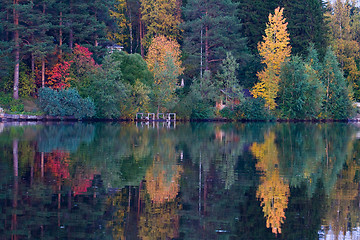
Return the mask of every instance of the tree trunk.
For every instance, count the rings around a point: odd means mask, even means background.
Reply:
[[[205,29],[205,70],[208,71],[209,69],[209,50],[208,35],[208,26],[206,26]]]
[[[8,42],[9,40],[9,32],[7,27],[4,29],[6,29],[5,32],[6,30],[5,41]],[[6,13],[6,22],[9,22],[9,14],[10,16],[9,11],[7,8]]]
[[[40,163],[41,169],[41,178],[43,181],[44,175],[44,154],[45,153],[41,152],[41,165]]]
[[[95,35],[94,46],[97,47],[98,47],[99,43],[98,45],[98,41],[97,38],[98,40],[98,36],[96,33]]]
[[[202,80],[203,76],[203,29],[201,26],[201,31],[200,35],[201,33],[200,40],[200,77]]]
[[[42,59],[42,88],[44,88],[45,84],[45,56],[43,56]],[[45,18],[46,9],[46,5],[44,0],[43,5],[43,17]],[[43,35],[45,35],[45,30],[43,30]]]
[[[98,45],[98,36],[99,35],[95,34],[94,39],[94,46],[97,47]],[[95,9],[95,19],[97,19],[97,12]],[[95,31],[96,33],[96,29],[95,27]]]
[[[140,41],[141,51],[141,55],[144,59],[144,53],[143,38],[143,28],[141,18],[141,12],[139,15],[139,22],[140,26],[139,24],[140,31],[139,29],[140,33]]]
[[[69,39],[69,45],[70,49],[73,49],[73,32],[72,28],[70,28]]]
[[[35,57],[33,53],[31,53],[31,71],[33,77],[35,74]]]
[[[13,155],[14,171],[14,177],[18,177],[18,141],[19,140],[15,139],[13,141]]]
[[[72,26],[72,18],[70,21],[69,40],[69,45],[70,49],[73,49],[73,30],[71,24]],[[73,12],[72,7],[72,1],[70,1],[70,14],[72,15]]]
[[[12,203],[13,211],[11,224],[11,228],[12,232],[17,232],[16,231],[17,229],[17,217],[16,210],[17,206],[18,190],[18,141],[19,140],[15,139],[13,141],[13,163],[14,177],[14,181],[13,200],[13,205]],[[16,234],[16,233],[13,235],[12,233],[11,238],[15,240],[19,238],[18,237]]]
[[[59,50],[60,58],[62,58],[62,48],[61,48],[63,44],[63,38],[62,40],[63,36],[62,28],[63,22],[62,23],[63,19],[63,17],[62,19],[63,14],[64,13],[60,12],[60,16],[59,29],[59,48],[60,48]]]
[[[42,61],[42,88],[46,87],[45,86],[45,60],[43,56]]]
[[[15,29],[14,33],[15,49],[15,53],[14,51],[15,57],[14,77],[13,97],[14,99],[18,99],[19,97],[18,87],[19,85],[19,70],[20,52],[19,33],[18,27],[19,23],[19,15],[17,10],[16,9],[18,4],[19,4],[18,0],[14,0],[13,2],[14,6],[13,11],[14,21]]]
[[[129,26],[130,42],[130,52],[132,55],[133,51],[133,37],[132,22],[132,17],[131,12],[128,7],[128,6],[127,4],[127,9],[129,17],[130,22]]]

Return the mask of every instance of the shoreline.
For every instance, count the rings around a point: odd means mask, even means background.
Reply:
[[[44,115],[36,115],[14,114],[10,114],[0,113],[0,122],[46,122],[50,121],[59,122],[64,122],[68,121],[75,122],[81,121],[82,122],[167,122],[167,120],[151,120],[145,121],[147,120],[125,119],[77,119],[73,117],[59,117]],[[286,119],[264,120],[245,120],[243,119],[235,120],[220,118],[216,118],[212,119],[184,119],[170,120],[170,122],[281,122],[297,123],[300,122],[318,123],[337,122],[360,122],[360,118],[353,118],[340,120],[328,119]]]

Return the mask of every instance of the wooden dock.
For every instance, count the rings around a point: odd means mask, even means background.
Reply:
[[[136,116],[135,121],[172,121],[176,121],[176,113],[159,113],[157,114],[153,113],[137,113]]]

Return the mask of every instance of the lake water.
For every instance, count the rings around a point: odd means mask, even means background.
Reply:
[[[147,125],[138,123],[65,123],[13,125],[0,123],[0,239],[174,239],[360,239],[360,126],[344,123],[315,124],[309,123],[198,123],[175,124],[157,123]]]

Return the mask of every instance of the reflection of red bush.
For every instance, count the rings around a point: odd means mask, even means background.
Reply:
[[[92,172],[88,173],[82,172],[78,173],[78,171],[75,176],[75,179],[73,179],[72,184],[72,189],[74,196],[81,194],[86,193],[89,187],[90,188],[92,186],[92,182],[94,178],[94,177],[97,173],[96,172],[92,170]]]
[[[69,167],[70,159],[70,155],[68,152],[56,150],[47,155],[47,160],[46,164],[47,172],[50,172],[52,176],[56,179],[57,184],[61,184],[64,179],[71,181],[71,186],[74,196],[81,194],[86,193],[88,189],[92,186],[92,182],[96,174],[98,174],[96,170],[91,170],[82,168],[78,168],[76,172],[72,178],[70,175]]]
[[[56,150],[52,152],[47,156],[47,162],[46,166],[55,178],[56,177],[59,181],[62,179],[67,179],[70,177],[69,168],[69,154],[70,153],[62,151]]]
[[[82,182],[76,185],[73,185],[72,190],[74,194],[74,196],[84,193],[86,193],[88,188],[91,187],[92,183],[92,180],[94,179],[84,179]]]

